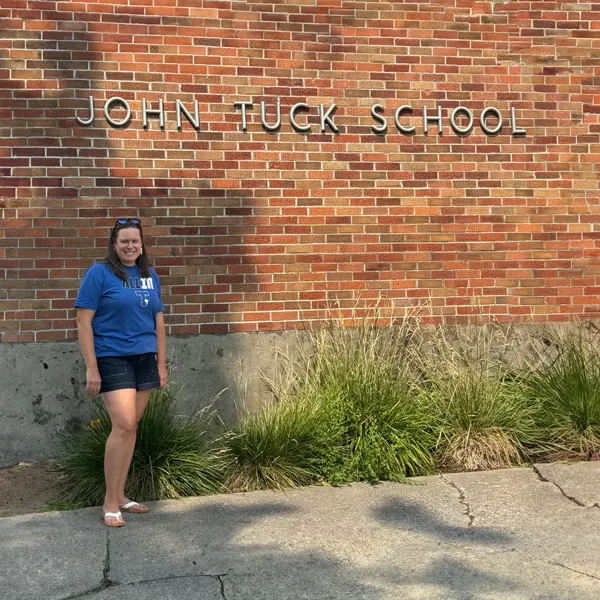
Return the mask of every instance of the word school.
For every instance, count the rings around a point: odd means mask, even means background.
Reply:
[[[120,97],[112,97],[106,101],[103,110],[104,117],[108,124],[115,128],[126,127],[132,120],[132,110],[127,101]],[[468,135],[473,129],[476,123],[473,113],[468,107],[458,106],[449,113],[449,125],[457,135]],[[504,124],[503,116],[500,110],[494,107],[488,107],[483,109],[479,115],[478,122],[480,128],[486,135],[494,135],[500,133]],[[279,131],[282,125],[281,101],[278,97],[275,107],[275,117],[267,117],[267,106],[264,101],[260,103],[261,124],[264,131],[273,132]],[[182,101],[176,100],[176,110],[177,128],[182,129],[183,116],[196,130],[200,130],[200,123],[198,101],[194,101],[193,114],[185,107]],[[163,99],[159,100],[159,108],[151,108],[144,97],[142,101],[142,127],[149,128],[149,118],[158,118],[160,128],[165,129],[166,115]],[[312,133],[312,126],[305,122],[301,123],[296,120],[300,113],[309,113],[312,107],[305,103],[296,103],[289,110],[288,116],[291,127],[299,133]],[[423,106],[422,113],[423,132],[427,135],[430,125],[436,125],[439,133],[443,133],[443,116],[441,106],[433,111]],[[399,133],[410,135],[416,132],[416,127],[402,122],[402,118],[414,113],[411,105],[403,105],[394,110],[393,121]],[[321,103],[317,108],[320,121],[320,132],[324,133],[328,128],[335,133],[340,133],[333,120],[337,105],[333,104],[326,109]],[[377,125],[371,126],[371,132],[384,135],[388,130],[388,121],[384,114],[385,108],[378,103],[371,107],[370,113]],[[253,110],[254,104],[250,101],[234,102],[234,109],[240,113],[241,131],[248,132],[248,113]],[[76,116],[76,121],[82,126],[91,126],[95,119],[93,97],[89,96],[87,117]],[[526,135],[526,130],[517,125],[515,108],[510,106],[511,135]],[[119,119],[112,118],[110,111],[117,106],[125,108],[125,116]],[[461,114],[463,118],[458,122]]]

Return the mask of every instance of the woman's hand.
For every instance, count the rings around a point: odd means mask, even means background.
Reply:
[[[100,391],[101,383],[101,377],[97,368],[92,368],[88,367],[86,375],[86,391],[89,395],[94,397],[98,395]]]
[[[159,366],[158,368],[160,384],[158,389],[163,389],[168,383],[168,372],[166,366]]]

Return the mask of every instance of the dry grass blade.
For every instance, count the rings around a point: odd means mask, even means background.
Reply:
[[[445,448],[440,457],[440,467],[445,471],[453,472],[472,471],[507,468],[520,463],[520,453],[513,440],[508,437],[502,430],[491,428],[483,432],[476,433],[467,431],[454,436]]]

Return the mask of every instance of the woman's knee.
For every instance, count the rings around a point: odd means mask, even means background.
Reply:
[[[119,436],[124,437],[129,437],[136,433],[137,427],[137,423],[135,417],[132,419],[122,419],[117,421],[113,421],[112,426],[112,432]]]
[[[112,431],[117,435],[125,437],[133,435],[137,429],[136,408],[136,392],[132,389],[118,390],[104,394],[104,401],[112,423]]]

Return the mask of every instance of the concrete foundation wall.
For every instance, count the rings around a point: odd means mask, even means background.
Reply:
[[[85,366],[76,342],[29,344],[10,343],[0,344],[0,466],[7,466],[22,461],[33,461],[49,458],[59,451],[58,434],[69,423],[85,422],[92,401],[85,392]],[[181,389],[179,400],[179,411],[183,414],[190,414],[195,407],[208,405],[223,389],[227,388],[215,404],[224,419],[234,418],[236,405],[245,402],[251,407],[271,397],[259,373],[273,374],[276,347],[290,353],[295,347],[296,335],[293,331],[272,333],[242,333],[223,335],[201,335],[190,337],[168,339],[168,356],[175,367],[171,378]]]

